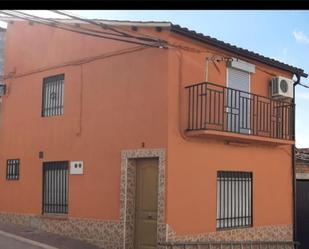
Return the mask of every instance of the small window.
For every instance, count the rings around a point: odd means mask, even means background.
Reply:
[[[44,162],[43,165],[43,213],[51,213],[64,214],[68,213],[68,161],[57,161],[55,162]]]
[[[217,228],[219,229],[252,226],[252,172],[240,172],[218,171],[217,174]]]
[[[63,114],[64,98],[64,74],[60,74],[62,75],[57,75],[49,77],[43,79],[43,84],[42,105],[42,117],[47,117],[51,116],[62,115]]]
[[[7,160],[7,164],[6,179],[9,180],[18,180],[19,178],[19,170],[20,160],[18,159],[9,159]]]

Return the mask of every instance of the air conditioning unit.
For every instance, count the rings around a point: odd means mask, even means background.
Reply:
[[[294,81],[291,79],[280,76],[277,76],[273,78],[271,82],[271,96],[275,98],[293,98],[293,87]]]

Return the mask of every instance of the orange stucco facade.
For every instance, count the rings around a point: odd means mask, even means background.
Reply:
[[[216,139],[198,138],[194,139],[180,133],[186,129],[186,116],[178,112],[180,104],[183,111],[186,107],[186,102],[178,100],[185,97],[184,86],[205,81],[205,55],[186,52],[179,56],[172,52],[169,57],[168,126],[168,160],[167,195],[168,204],[167,214],[168,224],[172,224],[178,232],[183,234],[215,231],[216,227],[216,180],[217,170],[253,171],[253,226],[261,226],[273,224],[292,224],[292,161],[291,146],[271,146],[254,143],[245,147],[234,145],[228,145]],[[251,75],[251,92],[264,96],[268,96],[268,83],[274,75],[280,75],[291,77],[289,73],[274,69],[253,61],[246,60],[256,65],[256,72]],[[227,85],[226,64],[222,62],[218,64],[219,71],[213,64],[209,63],[208,81],[218,84]],[[177,66],[182,58],[181,69]],[[200,45],[199,49],[206,49]],[[177,91],[180,86],[181,92]],[[181,119],[181,126],[178,124]]]
[[[214,54],[228,56],[237,56],[206,44],[172,33],[165,27],[160,33],[153,27],[146,28],[140,27],[138,32],[159,36],[173,43],[192,47],[210,52],[195,52],[172,48],[167,49],[149,47],[134,51],[129,51],[137,45],[90,37],[37,24],[31,25],[26,22],[15,22],[8,26],[6,38],[5,75],[11,75],[5,81],[7,85],[7,94],[2,98],[0,128],[0,212],[42,215],[42,161],[80,160],[84,161],[84,175],[69,175],[69,217],[109,220],[119,220],[120,198],[121,151],[128,149],[148,149],[163,148],[166,152],[165,205],[165,223],[170,225],[178,235],[186,235],[216,232],[216,179],[218,170],[248,171],[253,173],[253,227],[277,225],[293,225],[292,169],[291,144],[282,145],[251,143],[242,146],[213,138],[188,136],[185,131],[186,127],[186,115],[185,86],[205,81],[206,57]],[[41,117],[42,98],[42,78],[57,74],[65,74],[64,87],[64,114],[60,116]],[[292,78],[292,73],[240,56],[240,58],[256,65],[256,72],[251,75],[250,84],[251,92],[268,97],[270,79],[276,75]],[[208,81],[225,86],[227,81],[226,63],[222,61],[216,64],[209,62],[208,69]],[[11,158],[20,158],[20,179],[16,181],[6,181],[6,160]],[[39,151],[44,151],[44,159],[39,159]]]

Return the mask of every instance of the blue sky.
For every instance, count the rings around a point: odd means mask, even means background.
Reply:
[[[147,21],[169,21],[216,38],[240,47],[248,49],[261,54],[265,56],[274,58],[294,66],[302,68],[309,74],[309,11],[227,11],[202,10],[194,11],[170,10],[157,10],[153,11],[139,10],[135,11],[131,10],[95,10],[79,11],[75,10],[69,12],[88,18],[97,18],[118,20]],[[309,89],[298,86],[296,92],[296,143],[297,147],[309,147]],[[309,84],[309,79],[302,79],[302,83]],[[42,15],[46,16],[47,12]]]

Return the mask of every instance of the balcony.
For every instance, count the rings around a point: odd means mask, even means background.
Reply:
[[[188,113],[186,134],[189,136],[206,137],[235,142],[248,143],[264,143],[277,145],[294,144],[294,104],[281,100],[277,100],[254,94],[206,82],[204,82],[186,87],[187,95],[187,103]]]

